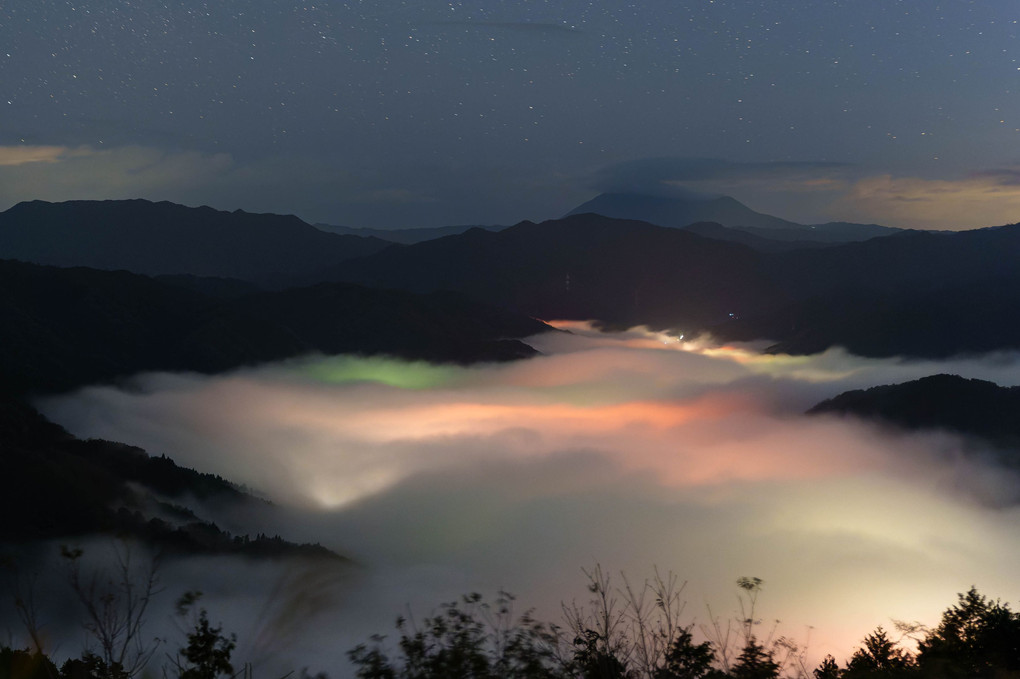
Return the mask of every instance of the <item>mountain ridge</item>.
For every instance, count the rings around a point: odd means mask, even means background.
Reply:
[[[569,211],[565,216],[587,213],[593,213],[615,218],[639,220],[662,226],[680,228],[696,222],[716,222],[728,227],[741,226],[753,226],[778,229],[785,228],[797,228],[801,226],[793,222],[754,211],[730,196],[720,196],[701,199],[680,198],[634,193],[603,193]]]
[[[8,393],[51,392],[124,377],[140,371],[183,370],[214,372],[311,353],[386,353],[406,358],[451,362],[500,361],[536,354],[519,338],[549,329],[546,325],[446,293],[425,297],[398,290],[376,290],[348,284],[328,283],[278,292],[259,291],[225,299],[125,271],[106,271],[81,267],[63,268],[0,260],[0,346],[0,376]]]
[[[335,257],[303,262],[304,273],[290,277],[290,288],[334,281],[427,294],[451,289],[481,302],[535,318],[593,319],[614,327],[644,324],[686,332],[709,331],[723,339],[772,339],[775,351],[815,352],[838,344],[865,355],[939,355],[1020,347],[1020,324],[1012,321],[1018,283],[1015,262],[1020,260],[1020,225],[1010,225],[960,232],[900,231],[888,236],[847,243],[816,243],[767,239],[716,224],[699,223],[680,229],[586,213],[539,223],[524,221],[496,232],[478,227],[409,245],[390,244],[362,256],[339,259]],[[201,278],[178,270],[160,279],[224,304],[202,311],[209,324],[186,345],[202,354],[214,371],[223,361],[214,355],[250,350],[254,362],[316,347],[277,318],[259,317],[254,304],[242,314],[240,299],[257,291],[255,285],[226,278]],[[125,331],[149,332],[156,346],[164,340],[140,319],[149,318],[173,335],[178,330],[141,308]],[[455,350],[456,336],[446,335],[423,353],[445,360],[468,347]],[[357,343],[340,341],[341,323],[327,345],[330,351],[358,350]],[[46,340],[59,355],[67,355],[66,340],[51,330]],[[30,329],[37,321],[21,307],[10,312]],[[32,344],[13,344],[39,362],[47,359]],[[412,337],[400,345],[391,339],[393,351],[414,352]],[[124,207],[120,201],[86,203],[94,209]],[[527,355],[507,345],[493,354],[507,357]],[[209,208],[180,208],[190,215],[193,209],[220,219],[224,215]],[[281,316],[287,310],[276,301],[263,300]],[[98,343],[93,357],[114,360]],[[372,311],[375,322],[384,328],[386,315]],[[308,318],[316,311],[294,298]],[[127,205],[151,210],[154,204],[143,201]],[[379,304],[398,303],[375,291]],[[194,320],[188,316],[177,324],[194,328]],[[270,343],[291,349],[266,350]],[[293,218],[305,230],[317,230]],[[218,327],[211,315],[222,314]],[[200,250],[201,237],[190,245]]]
[[[875,224],[858,224],[846,222],[806,225],[758,212],[730,196],[697,197],[629,192],[603,193],[571,210],[566,216],[587,213],[593,213],[615,218],[637,220],[672,228],[685,228],[697,223],[716,223],[728,229],[743,231],[772,241],[800,241],[826,243],[849,242],[890,235],[900,230]]]
[[[617,324],[667,324],[682,320],[704,323],[725,319],[733,306],[750,304],[773,286],[760,275],[759,253],[744,245],[707,238],[693,233],[632,220],[619,220],[587,213],[539,223],[525,221],[496,233],[475,229],[464,233],[378,253],[350,261],[327,272],[330,278],[378,287],[394,287],[419,292],[452,289],[537,318],[594,318]]]
[[[951,374],[937,374],[906,382],[848,391],[819,403],[806,412],[810,415],[834,415],[852,416],[885,423],[911,430],[938,428],[982,438],[998,446],[1014,449],[1016,453],[1008,458],[1013,466],[1020,466],[1020,420],[1016,416],[1020,409],[1020,387],[1004,387],[990,381],[966,378]]]
[[[265,503],[217,476],[178,466],[167,457],[154,457],[139,448],[109,441],[78,439],[22,401],[0,395],[0,467],[8,478],[18,479],[0,494],[0,544],[21,544],[43,540],[65,540],[99,533],[134,538],[173,554],[223,554],[254,558],[309,558],[345,562],[349,561],[319,544],[297,544],[276,536],[233,535],[181,504],[186,498],[234,508]]]
[[[1013,323],[1014,290],[1020,290],[1015,262],[1020,260],[1020,226],[1012,225],[962,232],[903,231],[887,237],[821,247],[771,251],[632,220],[618,220],[588,213],[536,224],[526,221],[497,233],[475,230],[351,260],[325,273],[330,277],[367,285],[424,291],[448,288],[540,318],[596,319],[615,327],[644,324],[686,332],[709,331],[726,340],[772,339],[778,352],[813,353],[838,344],[865,355],[947,356],[954,353],[1020,347],[1020,323]]]
[[[479,228],[490,231],[499,231],[508,227],[504,225],[455,225],[436,227],[403,228],[395,229],[382,229],[366,227],[358,227],[338,226],[321,223],[312,225],[326,232],[344,235],[369,236],[396,243],[408,245],[449,235],[456,235],[474,228]]]
[[[135,199],[123,201],[69,201],[58,203],[39,201],[21,202],[0,214],[0,257],[58,266],[83,266],[107,270],[123,269],[146,275],[183,274],[236,278],[266,285],[282,285],[338,261],[375,252],[393,245],[378,239],[328,234],[291,215],[256,214],[237,210],[229,213],[205,206],[193,208],[172,203]]]

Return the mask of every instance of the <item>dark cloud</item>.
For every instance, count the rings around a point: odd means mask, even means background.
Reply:
[[[560,23],[519,21],[513,22],[483,21],[447,21],[438,22],[428,25],[488,28],[504,29],[510,31],[518,31],[529,33],[554,35],[559,34],[567,35],[571,34],[575,35],[585,33],[581,28]]]
[[[811,161],[795,162],[737,162],[714,158],[659,157],[638,159],[610,165],[598,171],[592,179],[593,188],[605,192],[654,192],[673,195],[677,190],[676,184],[763,181],[771,181],[844,174],[852,168],[851,164],[843,163]]]
[[[987,179],[1004,186],[1016,186],[1020,185],[1020,169],[1014,168],[1000,168],[998,169],[991,169],[975,172],[970,175],[974,178]]]

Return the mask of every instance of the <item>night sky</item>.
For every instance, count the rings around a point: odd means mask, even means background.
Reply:
[[[646,0],[640,3],[570,0],[297,2],[291,1],[13,0],[0,6],[0,210],[20,201],[143,197],[227,209],[293,213],[309,221],[356,226],[405,227],[553,219],[604,190],[664,191],[678,185],[698,191],[733,195],[755,209],[807,223],[839,219],[926,228],[984,227],[1020,220],[1020,53],[1016,40],[1020,8],[1016,0]]]

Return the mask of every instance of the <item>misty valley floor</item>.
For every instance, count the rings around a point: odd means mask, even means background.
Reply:
[[[602,335],[581,324],[559,324],[573,333],[540,335],[527,340],[544,355],[510,364],[454,367],[376,358],[309,358],[213,377],[184,374],[144,374],[122,388],[93,387],[39,402],[42,412],[78,436],[124,441],[255,488],[278,505],[263,515],[236,516],[206,508],[227,529],[284,534],[298,541],[314,541],[355,559],[357,566],[304,572],[284,565],[207,559],[178,563],[168,571],[168,589],[203,588],[211,614],[240,635],[238,652],[277,668],[296,662],[341,678],[348,669],[343,653],[375,632],[390,633],[394,617],[409,610],[422,615],[465,592],[508,590],[546,619],[557,619],[561,601],[584,596],[582,569],[596,563],[640,581],[656,566],[686,580],[687,613],[694,622],[732,611],[736,578],[750,574],[766,581],[761,611],[818,656],[845,657],[866,632],[893,619],[933,621],[955,594],[973,585],[993,596],[1010,597],[1020,540],[1015,531],[1020,495],[1016,476],[974,456],[974,444],[949,434],[896,432],[850,419],[803,416],[809,407],[840,392],[949,372],[1011,385],[1020,383],[1020,354],[1006,354],[955,361],[864,360],[836,350],[809,357],[771,356],[748,346],[717,347],[640,330]]]

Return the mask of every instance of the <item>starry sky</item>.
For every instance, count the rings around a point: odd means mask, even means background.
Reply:
[[[227,209],[292,213],[312,222],[389,228],[554,219],[603,190],[671,191],[677,187],[732,195],[755,209],[809,224],[838,219],[923,228],[966,228],[1020,221],[1020,6],[1013,0],[651,0],[636,3],[599,0],[324,0],[318,3],[270,0],[35,0],[0,4],[0,210],[20,201],[143,197]]]

